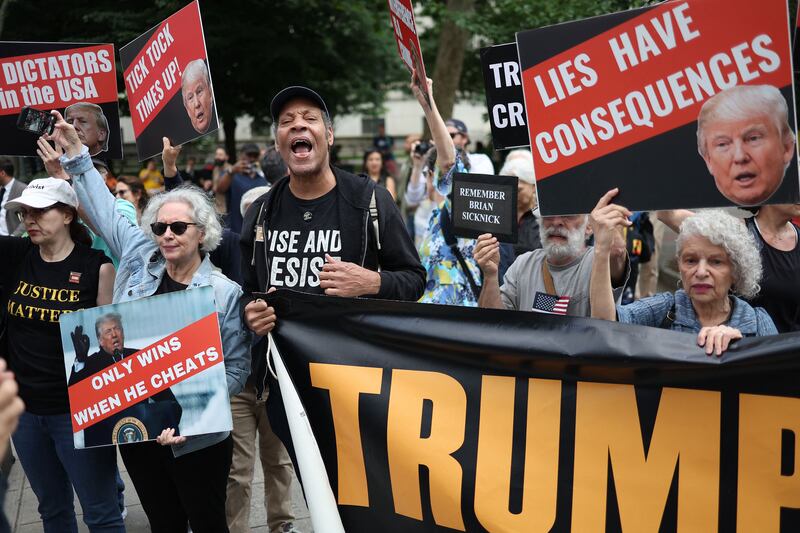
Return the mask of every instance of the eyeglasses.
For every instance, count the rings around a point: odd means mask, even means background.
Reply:
[[[17,211],[16,215],[19,221],[22,222],[29,216],[34,220],[37,220],[43,216],[47,212],[56,207],[56,204],[50,206],[42,208],[23,208]]]
[[[185,233],[189,226],[196,226],[199,224],[180,221],[170,223],[158,222],[151,224],[151,231],[157,236],[163,236],[168,228],[176,235],[181,235]]]

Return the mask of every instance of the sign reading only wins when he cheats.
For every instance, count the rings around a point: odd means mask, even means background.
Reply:
[[[484,233],[492,233],[500,242],[516,243],[518,239],[518,227],[516,214],[518,187],[518,178],[511,176],[501,176],[459,173],[454,173],[451,196],[452,210],[452,221],[453,234],[460,237],[475,238]]]
[[[75,127],[82,143],[88,147],[91,155],[106,159],[121,159],[122,155],[114,49],[113,44],[57,43],[33,42],[0,42],[0,154],[36,157],[37,153],[36,136],[17,128],[17,120],[24,106],[42,111],[59,110]]]
[[[543,215],[588,213],[604,193],[617,186],[621,190],[615,201],[635,210],[762,205],[766,203],[794,203],[800,201],[794,132],[796,124],[788,5],[785,0],[760,1],[756,10],[751,0],[671,0],[654,6],[516,33],[531,149],[534,157],[538,197]]]
[[[61,316],[60,325],[75,447],[79,448],[154,440],[165,428],[175,428],[177,434],[186,436],[229,431],[232,425],[221,339],[212,287],[203,287],[193,290],[175,292],[128,302],[92,308]]]
[[[178,145],[218,130],[218,120],[199,6],[196,0],[121,48],[120,55],[139,160],[144,160],[161,153],[163,146],[162,137],[168,137],[173,145]]]

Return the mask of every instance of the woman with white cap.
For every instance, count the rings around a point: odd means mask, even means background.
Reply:
[[[83,519],[90,531],[123,532],[125,528],[117,500],[115,447],[107,447],[79,450],[74,448],[59,322],[61,314],[111,303],[115,272],[110,260],[102,253],[89,247],[91,240],[85,227],[77,221],[77,195],[66,181],[54,178],[33,180],[18,199],[7,202],[6,209],[17,213],[28,234],[28,238],[0,237],[0,274],[8,313],[7,334],[9,365],[19,383],[19,394],[27,407],[12,438],[21,463],[39,503],[38,508],[45,532],[78,532],[73,502],[73,487],[84,513]]]

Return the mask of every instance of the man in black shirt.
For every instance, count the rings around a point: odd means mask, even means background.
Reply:
[[[274,310],[251,293],[283,287],[309,292],[346,297],[366,296],[402,300],[417,300],[422,294],[425,283],[425,272],[398,210],[390,195],[367,179],[330,166],[330,150],[334,140],[332,123],[323,99],[314,91],[305,87],[294,86],[279,92],[271,102],[276,147],[288,168],[288,177],[278,181],[268,193],[254,202],[246,216],[241,237],[244,317],[247,324],[257,335],[264,335],[273,329],[276,318]]]

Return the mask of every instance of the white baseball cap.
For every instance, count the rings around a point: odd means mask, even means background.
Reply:
[[[76,208],[78,207],[78,200],[75,192],[68,182],[62,179],[49,177],[31,181],[18,198],[8,201],[5,206],[8,211],[17,211],[23,207],[38,208],[42,208],[49,207],[59,202]]]

